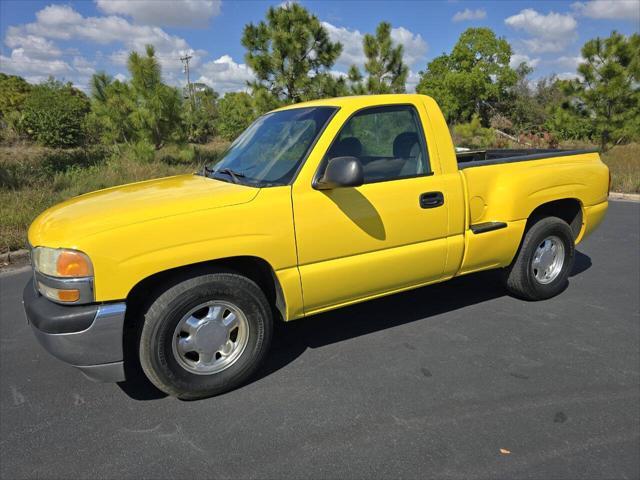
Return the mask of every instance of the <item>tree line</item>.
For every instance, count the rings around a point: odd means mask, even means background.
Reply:
[[[143,54],[131,51],[127,64],[130,80],[122,81],[100,72],[92,76],[89,96],[67,83],[51,80],[34,86],[19,77],[0,74],[0,120],[3,141],[25,137],[46,146],[69,147],[97,143],[146,149],[158,149],[169,143],[204,143],[216,137],[232,140],[258,116],[278,106],[325,97],[405,92],[409,69],[403,58],[403,46],[392,43],[390,23],[381,22],[374,33],[364,35],[363,48],[366,59],[363,70],[353,64],[345,75],[335,74],[333,68],[344,47],[338,42],[332,42],[327,31],[316,16],[297,3],[269,8],[263,21],[245,25],[241,43],[246,49],[245,61],[254,73],[256,79],[248,83],[246,92],[231,92],[221,96],[205,84],[193,83],[185,96],[180,89],[163,83],[160,64],[150,44]],[[609,37],[590,40],[581,48],[583,62],[578,66],[576,79],[543,78],[533,84],[529,79],[532,70],[525,62],[514,68],[510,65],[513,52],[509,43],[487,28],[470,28],[463,32],[450,52],[437,56],[421,71],[416,91],[433,97],[437,100],[454,132],[471,146],[487,146],[498,141],[495,135],[529,143],[553,146],[562,140],[579,140],[597,143],[604,150],[615,144],[637,141],[640,134],[640,34],[626,36],[613,31]]]

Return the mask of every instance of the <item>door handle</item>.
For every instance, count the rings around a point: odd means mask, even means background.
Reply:
[[[419,198],[419,203],[421,208],[425,209],[430,208],[434,208],[440,206],[444,204],[444,196],[442,192],[427,192],[421,194]]]

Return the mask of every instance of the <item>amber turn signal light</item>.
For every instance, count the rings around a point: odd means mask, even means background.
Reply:
[[[92,268],[86,256],[79,252],[71,251],[62,251],[57,258],[56,267],[57,274],[62,277],[86,277],[92,275]]]
[[[74,302],[78,301],[80,297],[80,293],[78,289],[74,289],[72,290],[60,290],[56,293],[58,293],[58,299],[63,302]]]

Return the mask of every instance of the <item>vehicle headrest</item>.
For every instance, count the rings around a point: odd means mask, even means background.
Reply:
[[[360,157],[362,152],[362,144],[357,138],[353,137],[347,137],[342,139],[333,145],[330,150],[329,154],[329,158],[333,158],[337,157],[348,156]]]
[[[408,158],[413,148],[418,142],[418,136],[416,132],[403,132],[396,136],[393,143],[393,153],[394,157],[399,158]]]

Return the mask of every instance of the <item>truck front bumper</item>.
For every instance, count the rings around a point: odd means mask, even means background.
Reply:
[[[23,302],[27,318],[39,343],[53,356],[79,369],[91,380],[106,382],[117,382],[125,380],[123,346],[123,331],[126,306],[125,302],[94,305],[59,305],[45,298],[36,291],[31,279],[25,287],[23,294]]]

